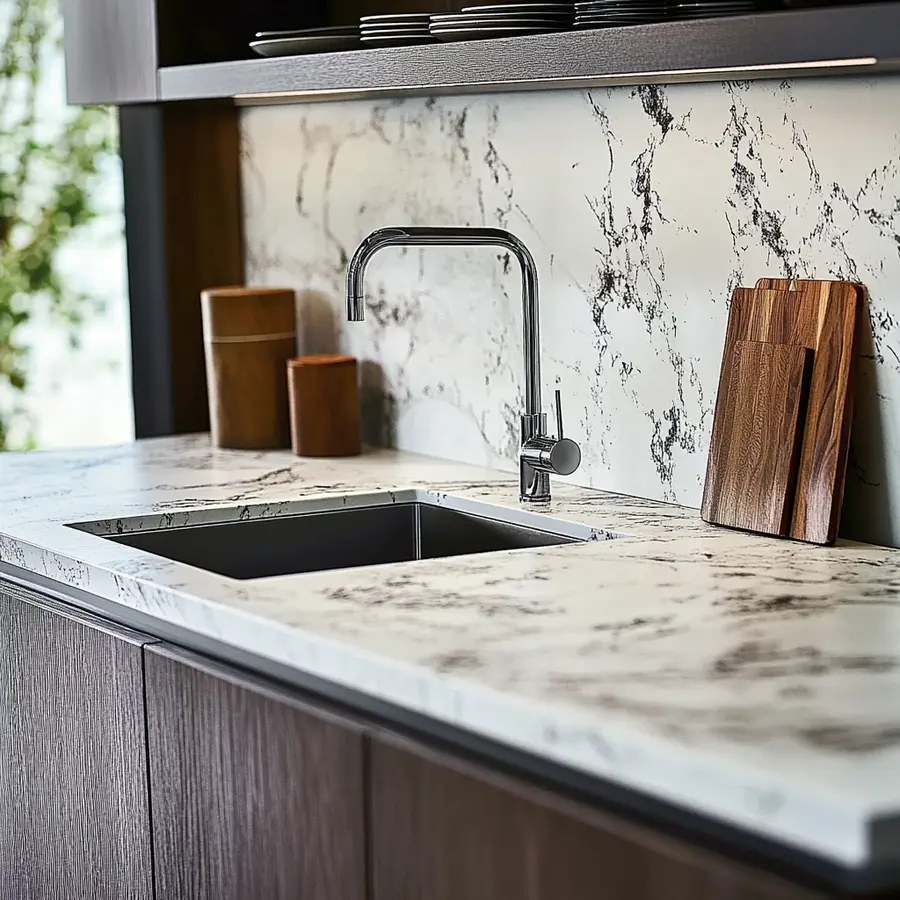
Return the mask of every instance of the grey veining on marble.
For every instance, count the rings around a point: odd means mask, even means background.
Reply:
[[[897,861],[900,788],[900,551],[849,543],[826,549],[711,528],[691,509],[555,483],[555,498],[544,512],[599,533],[629,534],[629,538],[305,575],[237,581],[148,555],[69,524],[109,520],[98,531],[282,514],[298,502],[388,491],[421,490],[518,510],[514,476],[385,450],[348,460],[299,460],[286,453],[241,453],[211,450],[207,437],[185,437],[90,451],[0,456],[0,562],[55,580],[213,641],[304,672],[815,854],[847,867],[863,869]]]
[[[361,357],[372,439],[387,446],[509,469],[514,465],[521,398],[521,327],[516,268],[495,251],[384,251],[370,268],[367,323],[343,323],[343,282],[348,256],[369,231],[387,225],[487,225],[509,228],[529,244],[541,276],[545,397],[563,389],[569,433],[584,447],[584,465],[574,478],[585,485],[699,507],[731,288],[767,276],[849,278],[866,284],[872,299],[861,346],[859,392],[843,528],[845,537],[900,545],[900,456],[887,452],[900,441],[900,122],[894,114],[900,99],[900,77],[844,78],[353,102],[246,109],[242,114],[248,278],[299,289],[305,349],[343,349]]]

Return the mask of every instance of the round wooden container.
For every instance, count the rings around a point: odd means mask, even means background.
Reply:
[[[284,376],[285,362],[296,353],[295,293],[288,289],[233,287],[205,290],[201,296],[212,440],[215,446],[236,449],[272,449],[289,447],[290,443],[287,391]]]
[[[295,455],[314,457],[337,457],[358,455],[361,451],[358,377],[357,361],[353,357],[337,355],[313,355],[293,359],[288,362],[287,370],[292,446]]]

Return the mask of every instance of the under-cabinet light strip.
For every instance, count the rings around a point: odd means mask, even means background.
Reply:
[[[543,78],[535,78],[452,83],[437,85],[415,85],[344,88],[327,88],[291,91],[247,93],[237,93],[231,96],[237,101],[275,100],[321,96],[364,95],[368,93],[389,91],[420,92],[439,90],[445,91],[457,87],[469,89],[482,87],[487,89],[520,84],[524,86],[546,83],[593,86],[612,81],[640,82],[663,78],[685,78],[693,76],[731,76],[750,75],[769,72],[776,73],[804,70],[820,70],[877,66],[878,60],[875,56],[854,58],[722,67],[709,67],[601,74],[592,76],[550,76]]]

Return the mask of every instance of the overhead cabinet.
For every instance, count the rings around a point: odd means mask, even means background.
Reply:
[[[176,100],[236,99],[239,103],[285,102],[348,97],[598,87],[617,85],[784,77],[897,70],[900,65],[900,2],[807,8],[730,17],[578,31],[491,40],[317,54],[266,59],[255,58],[248,44],[257,31],[302,28],[354,22],[364,14],[455,9],[464,4],[448,0],[321,0],[288,4],[275,0],[64,0],[69,102],[120,104]]]

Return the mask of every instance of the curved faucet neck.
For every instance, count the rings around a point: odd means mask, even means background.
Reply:
[[[525,244],[513,234],[503,229],[474,227],[392,227],[373,231],[358,247],[350,262],[348,272],[347,314],[350,321],[361,321],[365,318],[364,277],[368,263],[374,254],[386,246],[499,246],[509,251],[519,262],[522,274],[522,300],[524,327],[525,380],[525,416],[541,416],[541,379],[539,306],[537,269],[532,256]]]

